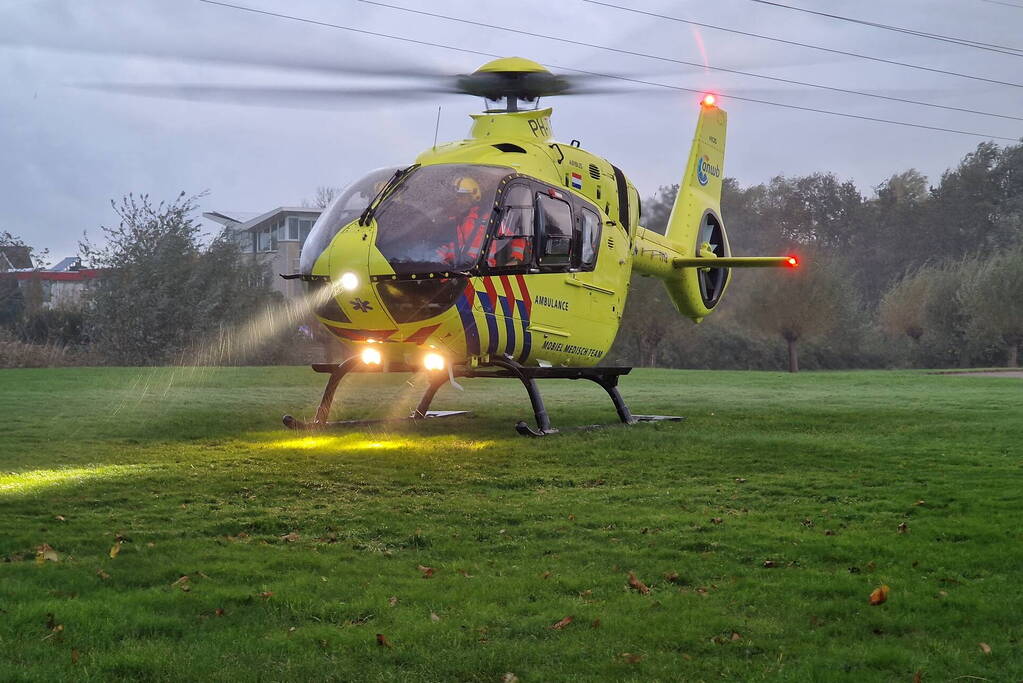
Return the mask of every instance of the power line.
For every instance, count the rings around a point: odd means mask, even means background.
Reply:
[[[415,44],[499,59],[502,55],[449,45],[377,32],[291,15],[234,4],[218,0],[197,0],[206,4],[313,25],[395,40]],[[736,100],[776,107],[913,128],[1015,142],[1015,138],[881,118],[823,109],[730,95],[720,91],[719,95]],[[637,84],[702,95],[705,91],[617,75],[607,74],[550,64],[554,69],[579,73],[587,75],[624,81]]]
[[[801,81],[712,65],[667,57],[564,38],[461,18],[437,13],[394,5],[376,0],[357,0],[367,4],[440,19],[565,43],[622,54],[745,76],[787,84],[820,89],[847,94],[946,110],[988,116],[1005,119],[1023,121],[1023,117],[995,113],[916,100]],[[1023,84],[1004,83],[1017,87],[1023,87]]]
[[[1023,9],[1023,5],[1018,4],[1001,0],[981,0],[982,2],[1016,8]]]
[[[812,49],[824,52],[934,73],[1002,85],[1019,87],[1020,84],[1009,82],[932,67],[923,66],[905,62],[806,43],[720,26],[693,21],[669,15],[636,9],[598,0],[581,0],[590,4],[612,8],[647,16],[683,23],[690,25],[766,40],[789,45]]]
[[[920,31],[897,26],[868,21],[789,5],[769,0],[749,0],[752,2],[805,13],[895,32],[974,48],[1018,57],[1023,56],[1023,48],[1019,48],[988,43],[950,36]]]

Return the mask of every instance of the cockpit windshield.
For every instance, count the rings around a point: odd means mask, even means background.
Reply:
[[[300,272],[305,275],[310,275],[315,262],[340,230],[358,217],[367,207],[376,195],[399,169],[396,167],[376,169],[357,181],[351,184],[333,200],[329,206],[318,218],[302,248],[300,263]]]
[[[469,270],[477,264],[482,250],[499,182],[514,170],[505,167],[459,164],[439,164],[418,168],[379,204],[375,217],[378,225],[376,245],[398,275]]]

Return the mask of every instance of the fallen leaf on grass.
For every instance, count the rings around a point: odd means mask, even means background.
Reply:
[[[591,628],[600,628],[601,626],[601,619],[599,618],[595,618],[591,624]]]
[[[110,575],[102,569],[98,569],[96,573],[97,576],[103,580],[106,580],[110,579]]]
[[[288,543],[295,542],[299,540],[300,536],[298,533],[293,531],[287,534],[282,535],[281,538],[284,541]]]
[[[671,572],[667,572],[663,575],[666,580],[671,583],[676,584],[681,582],[679,574],[673,571]]]
[[[458,569],[457,572],[461,575],[466,578],[473,578],[473,575],[469,574],[467,570],[463,569]]]
[[[814,523],[812,519],[808,518],[804,518],[804,520],[802,520],[801,525],[802,525],[809,528],[814,526]]]
[[[991,647],[987,644],[983,642],[982,641],[979,645],[979,646],[982,652],[987,655],[990,655],[992,651]]]
[[[925,501],[921,499],[914,502],[913,506],[920,506],[925,505]]]
[[[549,571],[545,571],[541,576],[542,579],[547,579],[551,576],[551,572]]]
[[[45,543],[37,547],[36,552],[36,565],[43,565],[46,561],[54,562],[60,562],[60,556],[52,547]]]
[[[422,574],[422,578],[427,579],[433,577],[435,570],[434,568],[422,565],[418,565],[417,568]]]
[[[629,572],[628,585],[642,594],[649,594],[650,590],[648,586],[640,580],[637,577],[634,572]]]
[[[66,520],[66,518],[62,515],[56,515],[54,519],[61,522],[65,522]]]
[[[592,591],[591,589],[587,589],[587,590],[580,592],[579,595],[583,600],[588,599],[592,597]]]
[[[576,519],[576,515],[574,514],[569,514],[568,516],[568,520],[571,521],[575,521]]]
[[[718,517],[716,517],[709,520],[714,524],[721,524],[723,523],[723,519]]]
[[[182,575],[181,577],[171,584],[171,587],[177,587],[186,592],[190,591],[190,577],[187,575]]]
[[[214,611],[214,615],[218,617],[220,617],[225,616],[226,612],[223,608],[216,608]]]
[[[946,597],[948,596],[948,592],[943,590],[942,590],[938,592],[938,597]]]
[[[898,528],[898,533],[903,534],[907,532],[908,532],[908,526],[906,522],[903,522],[898,525],[897,530]]]
[[[919,670],[915,672],[913,679],[913,683],[922,683],[923,679],[923,672]]]
[[[778,565],[772,560],[765,560],[763,564],[764,569],[765,568],[774,568]]]
[[[551,626],[550,628],[554,630],[561,630],[563,629],[573,622],[574,618],[573,616],[567,616],[562,619]]]
[[[886,585],[882,585],[872,591],[869,597],[869,604],[875,606],[883,604],[888,598],[890,588]]]
[[[121,549],[121,541],[117,541],[114,545],[109,552],[109,557],[113,559],[117,557]]]
[[[265,591],[258,594],[258,597],[260,597],[266,600],[273,596],[275,594],[271,591]]]
[[[442,618],[434,612],[431,611],[430,616],[431,621],[435,622],[439,622]]]
[[[742,636],[737,632],[732,631],[730,638],[733,641],[737,641],[742,639]]]
[[[635,654],[626,652],[619,655],[625,662],[632,664],[638,663],[644,659],[646,655],[639,654]]]
[[[393,596],[388,599],[389,606],[394,607],[398,602],[398,598],[395,596]]]
[[[735,482],[738,483],[744,483],[748,480],[745,478],[740,478],[735,478]]]
[[[384,634],[378,633],[376,635],[376,639],[378,646],[383,647],[392,648],[393,646]]]
[[[835,535],[835,531],[831,529],[827,529],[823,532],[825,536],[833,536]]]
[[[501,679],[501,683],[519,683],[519,679],[514,673],[510,672],[506,672]]]

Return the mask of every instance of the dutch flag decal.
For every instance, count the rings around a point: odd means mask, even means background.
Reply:
[[[577,190],[581,190],[583,186],[582,181],[582,177],[579,173],[571,172],[571,184],[572,188]]]

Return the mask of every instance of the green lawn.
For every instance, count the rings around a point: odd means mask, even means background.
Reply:
[[[0,446],[0,680],[500,680],[509,671],[522,680],[895,680],[1019,680],[1023,674],[1023,379],[927,375],[915,372],[777,373],[638,371],[623,379],[623,393],[635,412],[686,414],[687,422],[567,433],[535,441],[515,435],[513,423],[531,415],[523,389],[510,381],[464,380],[465,393],[442,388],[435,409],[473,408],[476,415],[404,429],[306,435],[279,427],[282,412],[311,415],[324,377],[304,368],[174,369],[0,370],[0,404],[6,421]],[[417,392],[400,377],[358,376],[345,380],[337,412],[347,416],[400,414],[414,404]],[[610,402],[596,385],[562,381],[541,382],[556,427],[614,419]],[[871,607],[867,597],[881,584],[891,587],[887,602]],[[629,587],[629,571],[649,587],[649,594]],[[54,561],[36,561],[42,544],[52,547]]]

